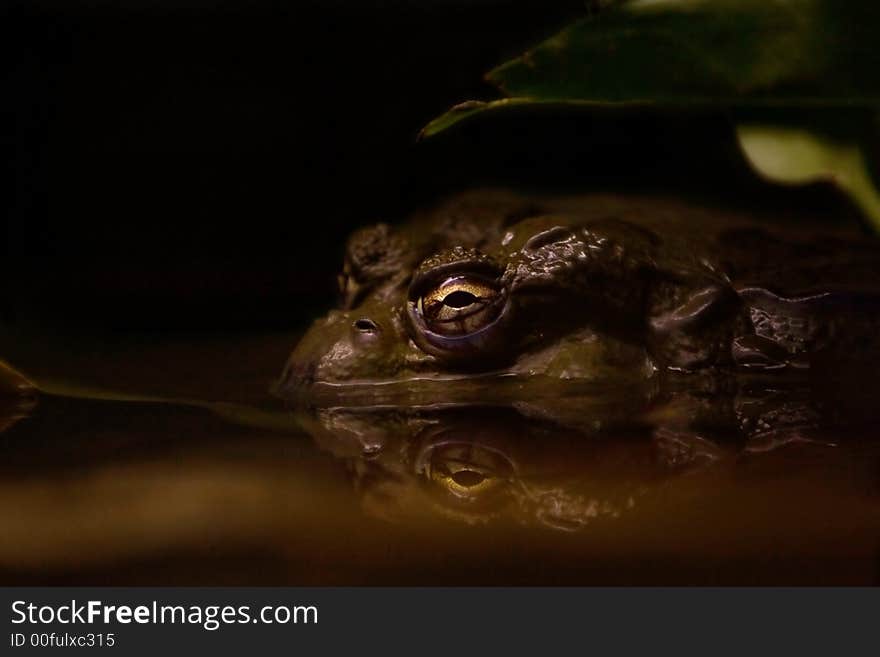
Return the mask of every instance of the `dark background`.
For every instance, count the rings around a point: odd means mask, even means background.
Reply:
[[[395,218],[445,192],[485,183],[547,188],[688,189],[740,199],[765,193],[765,203],[789,206],[784,192],[768,193],[738,167],[725,117],[674,114],[568,116],[556,113],[473,122],[445,136],[417,144],[418,129],[449,106],[466,99],[495,97],[481,74],[585,13],[583,2],[526,0],[271,3],[257,2],[187,4],[147,0],[127,3],[42,2],[5,5],[0,33],[4,66],[3,145],[12,189],[4,193],[6,253],[3,263],[3,321],[5,325],[123,330],[221,330],[294,327],[334,301],[334,278],[346,232],[356,225]],[[806,197],[812,207],[839,202],[826,188]]]

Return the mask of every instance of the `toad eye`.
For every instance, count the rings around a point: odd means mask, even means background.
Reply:
[[[477,278],[461,276],[448,279],[420,296],[416,305],[419,314],[427,327],[432,331],[445,336],[459,336],[471,334],[488,325],[497,317],[499,308],[497,302],[501,295],[498,289],[489,282]]]
[[[416,463],[416,470],[422,474],[429,489],[441,494],[447,503],[483,508],[496,506],[503,503],[508,497],[515,474],[514,466],[508,458],[502,453],[474,442],[456,442],[437,444],[419,457]]]
[[[471,502],[497,491],[506,481],[500,477],[490,469],[482,468],[466,462],[451,461],[438,464],[426,473],[433,484],[437,485],[459,500]]]

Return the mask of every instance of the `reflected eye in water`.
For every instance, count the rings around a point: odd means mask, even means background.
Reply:
[[[496,451],[467,443],[447,443],[436,446],[427,453],[421,465],[421,470],[426,482],[455,503],[484,508],[500,502],[508,490],[513,474],[513,467],[505,457]]]
[[[490,329],[501,316],[506,298],[503,290],[495,282],[476,275],[459,275],[447,278],[442,282],[421,290],[410,298],[409,312],[417,343],[425,350],[436,355],[447,356],[472,353],[476,349],[486,347],[490,336]]]

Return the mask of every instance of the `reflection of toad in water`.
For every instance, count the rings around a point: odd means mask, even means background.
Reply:
[[[508,521],[574,532],[597,522],[609,522],[633,512],[691,474],[731,465],[744,456],[766,459],[766,453],[805,443],[832,449],[821,414],[804,388],[763,388],[754,384],[734,391],[708,387],[702,396],[692,391],[651,399],[634,395],[626,401],[581,397],[559,398],[492,406],[317,408],[310,429],[320,446],[348,462],[356,488],[368,513],[400,522],[434,516],[470,523]]]

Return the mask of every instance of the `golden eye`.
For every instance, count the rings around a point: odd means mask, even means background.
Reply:
[[[468,441],[467,443],[451,443],[440,445],[433,449],[426,460],[422,473],[426,481],[433,490],[442,494],[445,499],[460,504],[474,505],[481,508],[498,505],[506,499],[514,476],[513,465],[502,453]]]
[[[486,494],[496,489],[504,483],[503,479],[490,470],[465,462],[458,462],[450,460],[432,469],[429,474],[432,482],[439,485],[448,492],[459,498],[475,498]]]
[[[418,300],[418,310],[428,327],[437,332],[446,335],[459,335],[471,333],[483,327],[492,321],[497,314],[496,302],[500,296],[498,290],[486,281],[468,277],[456,277],[447,280],[421,296]]]

